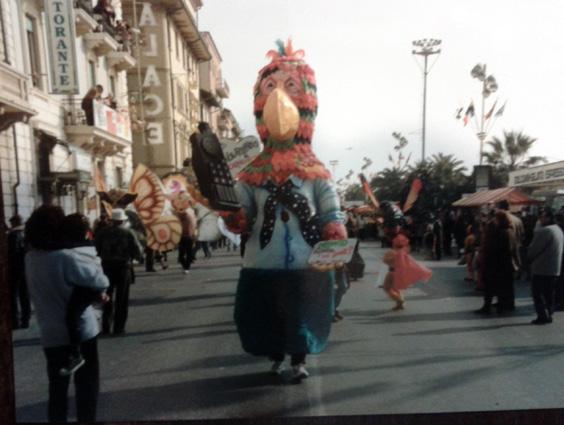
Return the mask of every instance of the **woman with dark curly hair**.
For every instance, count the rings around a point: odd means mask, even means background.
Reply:
[[[34,305],[40,333],[40,337],[47,363],[49,385],[48,422],[67,422],[69,376],[60,375],[60,370],[67,365],[69,355],[72,349],[66,320],[69,301],[76,286],[104,288],[108,286],[108,282],[99,265],[92,261],[86,262],[81,260],[75,250],[63,249],[62,231],[65,218],[63,210],[58,206],[44,205],[34,211],[26,224],[26,240],[28,247],[25,262],[30,294]],[[84,365],[74,374],[77,418],[79,422],[95,421],[97,400],[99,391],[99,368],[97,344],[99,326],[92,307],[88,307],[82,313],[78,331],[81,355],[84,359]]]

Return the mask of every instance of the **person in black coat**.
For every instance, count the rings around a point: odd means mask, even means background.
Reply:
[[[30,319],[31,311],[30,300],[25,275],[25,253],[24,230],[22,223],[22,219],[19,215],[15,215],[10,218],[10,229],[7,236],[8,248],[8,278],[11,288],[11,299],[12,329],[24,328],[28,328]]]
[[[482,269],[484,285],[484,305],[475,313],[482,314],[491,314],[492,301],[495,296],[498,299],[497,308],[498,313],[513,311],[515,307],[514,302],[514,292],[513,279],[514,271],[512,259],[512,243],[509,228],[510,224],[506,214],[502,211],[498,211],[495,215],[494,219],[489,221],[486,225],[485,237],[483,246]]]

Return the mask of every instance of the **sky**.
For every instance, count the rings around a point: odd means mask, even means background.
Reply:
[[[328,161],[337,160],[336,179],[344,177],[350,169],[359,172],[365,156],[374,162],[365,172],[371,174],[391,165],[387,158],[395,143],[392,132],[401,132],[409,141],[405,154],[412,152],[411,162],[421,160],[421,141],[423,90],[423,74],[413,52],[412,40],[431,38],[442,40],[440,55],[429,56],[430,70],[427,83],[426,157],[437,153],[452,154],[470,170],[479,162],[479,143],[473,123],[466,125],[455,118],[456,110],[475,102],[477,116],[481,114],[481,82],[471,77],[470,70],[478,63],[487,64],[487,73],[495,76],[500,88],[486,100],[486,113],[497,99],[497,107],[507,101],[503,115],[494,122],[488,136],[502,137],[504,130],[522,131],[537,140],[531,154],[544,156],[551,162],[564,159],[564,25],[564,3],[560,0],[474,0],[470,1],[416,0],[379,1],[365,0],[205,0],[199,15],[199,29],[210,31],[222,57],[222,73],[230,88],[230,97],[223,105],[231,109],[246,135],[256,134],[253,112],[252,88],[260,68],[268,63],[265,53],[275,47],[274,40],[291,37],[295,48],[305,50],[305,59],[316,73],[319,107],[313,144],[317,156],[331,169]]]

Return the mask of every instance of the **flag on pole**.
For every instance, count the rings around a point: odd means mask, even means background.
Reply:
[[[466,126],[470,120],[474,115],[474,107],[473,100],[470,105],[468,107],[465,113],[464,120],[464,126]]]
[[[497,100],[496,100],[493,105],[492,107],[484,117],[487,121],[492,115],[497,103]]]
[[[373,193],[364,174],[360,173],[359,176],[362,186],[363,190],[368,197],[375,208],[378,209],[380,205]]]
[[[499,110],[495,113],[495,117],[499,117],[503,115],[505,107],[507,102],[505,102],[502,106],[502,107],[498,109]]]

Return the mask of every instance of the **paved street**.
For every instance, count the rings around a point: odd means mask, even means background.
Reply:
[[[513,316],[482,318],[471,312],[481,306],[481,299],[463,279],[464,269],[451,260],[426,264],[432,267],[434,275],[431,281],[407,290],[406,311],[390,312],[393,303],[374,284],[376,259],[384,253],[377,243],[366,243],[361,250],[367,264],[367,273],[362,281],[353,283],[340,308],[346,319],[333,326],[329,347],[322,355],[308,357],[308,368],[312,376],[300,385],[293,385],[285,378],[280,380],[265,373],[271,364],[242,352],[232,318],[235,287],[240,260],[235,254],[217,250],[211,260],[198,259],[189,276],[183,276],[173,260],[169,270],[148,275],[140,271],[137,282],[132,288],[130,316],[125,336],[101,338],[99,342],[101,365],[101,391],[98,420],[126,420],[185,419],[264,416],[295,416],[369,414],[546,408],[561,407],[564,376],[564,313],[557,315],[553,325],[536,327],[529,324],[534,315],[527,282],[517,282],[517,311]],[[14,336],[17,421],[45,421],[47,386],[44,357],[38,343],[36,323],[29,330],[17,331]]]

